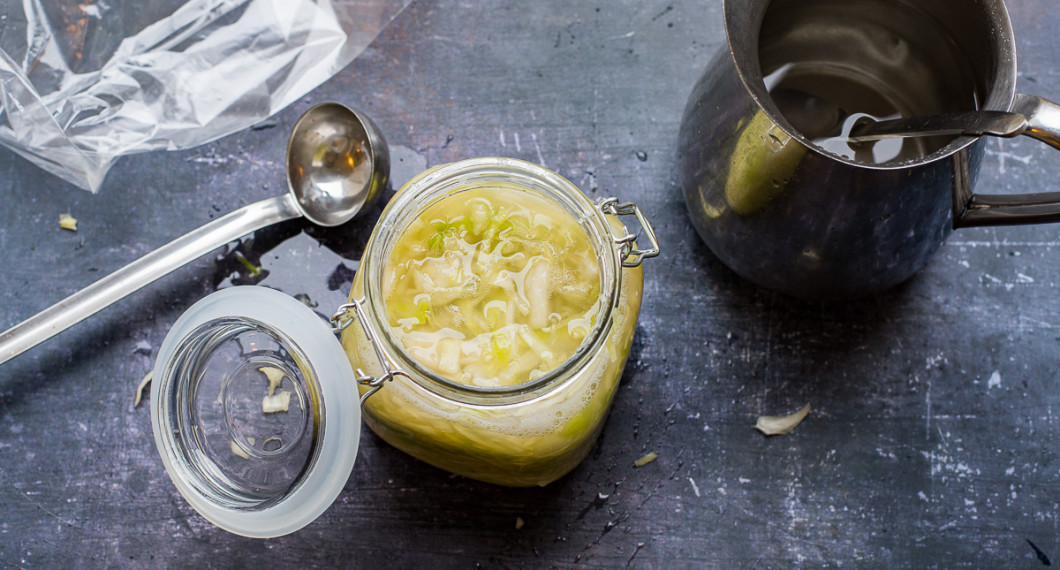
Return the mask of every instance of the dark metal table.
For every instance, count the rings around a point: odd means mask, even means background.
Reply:
[[[365,431],[357,466],[340,498],[319,520],[294,535],[272,540],[241,539],[210,526],[185,503],[170,483],[154,448],[147,407],[132,408],[133,394],[171,323],[196,300],[223,286],[245,281],[233,249],[267,269],[263,283],[329,308],[341,302],[378,209],[343,227],[324,231],[296,221],[278,225],[202,259],[0,368],[0,566],[25,567],[637,567],[1035,567],[1060,558],[1060,288],[1060,225],[959,231],[923,271],[895,290],[867,301],[837,306],[798,302],[739,281],[706,250],[688,221],[674,170],[676,134],[685,99],[710,56],[723,42],[720,2],[464,2],[417,0],[350,67],[265,124],[189,151],[132,156],[119,161],[96,196],[70,187],[6,150],[0,150],[1,328],[8,327],[186,231],[237,207],[285,191],[282,156],[287,134],[297,116],[312,103],[334,99],[368,112],[384,130],[393,148],[397,185],[429,165],[484,155],[507,155],[540,163],[569,178],[591,196],[613,195],[638,202],[654,221],[665,251],[646,265],[645,301],[634,347],[604,434],[588,459],[569,476],[545,488],[506,489],[451,476],[396,451]],[[1020,91],[1060,98],[1060,15],[1053,0],[1009,0],[1020,52]],[[991,140],[980,188],[1013,192],[1057,189],[1054,154],[1043,145],[1026,140]],[[807,402],[814,407],[808,419],[789,436],[766,438],[751,428],[758,414],[790,413]],[[77,233],[59,230],[58,215],[71,212],[79,221]],[[652,450],[659,460],[637,469],[632,462]]]

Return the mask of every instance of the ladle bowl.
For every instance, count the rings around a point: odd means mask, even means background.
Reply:
[[[341,104],[324,102],[307,110],[295,125],[288,141],[286,163],[289,193],[250,204],[184,235],[118,270],[0,334],[0,365],[141,288],[215,249],[252,232],[275,223],[303,216],[315,224],[328,227],[344,224],[374,202],[386,186],[390,167],[389,150],[380,132],[370,120]]]
[[[357,114],[346,106],[335,103],[322,103],[310,109],[295,124],[287,146],[286,163],[289,188],[304,216],[315,224],[327,227],[337,226],[350,220],[359,212],[374,203],[385,186],[390,166],[388,148],[379,131],[368,118]]]

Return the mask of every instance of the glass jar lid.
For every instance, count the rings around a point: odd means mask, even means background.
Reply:
[[[220,290],[195,304],[177,321],[160,347],[152,383],[152,423],[156,444],[170,478],[187,501],[206,519],[235,534],[261,538],[278,536],[298,530],[322,514],[342,490],[352,470],[359,441],[361,419],[354,373],[332,328],[306,306],[286,294],[267,288],[250,286]]]

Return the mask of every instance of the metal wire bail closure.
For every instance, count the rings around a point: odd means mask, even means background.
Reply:
[[[644,259],[658,256],[660,252],[657,236],[652,226],[638,206],[634,203],[630,202],[620,204],[615,196],[609,198],[601,198],[597,203],[597,208],[604,214],[619,217],[626,215],[634,215],[643,230],[650,244],[650,249],[640,249],[635,247],[636,235],[628,232],[623,235],[616,235],[613,226],[611,229],[613,242],[621,247],[622,267],[635,267],[640,266]]]
[[[371,376],[358,367],[355,371],[355,378],[358,384],[369,386],[369,390],[360,397],[360,405],[364,403],[366,399],[382,388],[385,383],[391,380],[396,376],[401,376],[411,379],[410,375],[395,364],[386,354],[382,347],[377,334],[368,320],[363,307],[365,299],[353,299],[348,303],[339,306],[330,319],[337,332],[341,331],[354,322],[354,317],[350,315],[351,308],[371,344],[382,367],[386,372],[378,378]]]

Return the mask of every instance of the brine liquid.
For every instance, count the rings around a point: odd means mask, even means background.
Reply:
[[[771,0],[764,16],[759,37],[759,64],[770,97],[789,124],[817,146],[833,154],[862,162],[878,164],[916,159],[946,146],[954,137],[940,136],[882,140],[870,143],[851,143],[846,139],[855,122],[870,119],[874,121],[977,109],[979,96],[975,70],[982,55],[968,50],[982,50],[981,44],[989,40],[966,34],[965,29],[937,16],[946,11],[931,3],[908,0]]]
[[[572,356],[591,330],[599,310],[600,270],[595,250],[583,228],[568,212],[541,198],[513,189],[477,188],[451,195],[428,207],[408,227],[393,246],[384,273],[385,301],[392,331],[415,360],[450,380],[476,386],[509,386],[531,380],[559,366]]]

